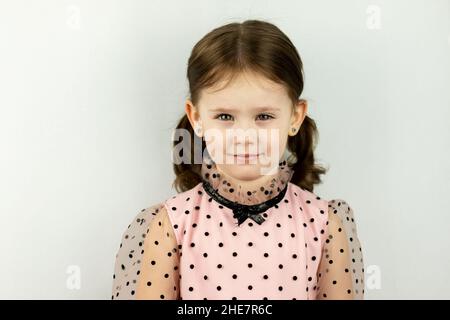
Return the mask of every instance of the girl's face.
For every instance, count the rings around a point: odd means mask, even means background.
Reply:
[[[239,75],[225,87],[221,89],[222,83],[202,91],[200,97],[198,106],[194,106],[189,99],[186,103],[186,112],[194,131],[199,124],[202,130],[196,134],[204,137],[208,152],[216,164],[218,169],[234,179],[245,181],[258,179],[263,175],[273,174],[286,148],[288,136],[297,134],[308,109],[306,101],[300,99],[294,107],[284,86],[273,82],[257,74],[247,72]],[[291,128],[297,129],[294,133]]]

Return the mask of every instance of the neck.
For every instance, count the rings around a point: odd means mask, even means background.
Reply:
[[[218,166],[213,162],[203,162],[202,167],[202,178],[210,184],[212,188],[223,197],[231,201],[246,205],[252,205],[261,203],[277,196],[287,185],[293,174],[293,168],[287,164],[286,160],[279,162],[273,173],[269,175],[259,175],[256,179],[246,180],[233,177],[227,174]]]
[[[277,170],[276,172],[270,175],[265,175],[265,174],[255,177],[257,178],[251,179],[241,179],[234,177],[230,176],[230,175],[225,173],[222,169],[221,166],[216,164],[216,168],[220,175],[228,182],[233,185],[239,186],[246,189],[256,189],[262,186],[269,184],[271,180],[276,179],[278,176],[279,172]]]

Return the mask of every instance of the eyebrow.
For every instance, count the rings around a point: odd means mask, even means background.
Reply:
[[[279,108],[268,106],[261,106],[263,107],[258,107],[254,108],[255,111],[260,112],[274,111],[278,111],[281,109]],[[227,108],[221,107],[216,107],[218,108],[213,108],[208,111],[213,112],[229,112],[240,111],[240,109]]]

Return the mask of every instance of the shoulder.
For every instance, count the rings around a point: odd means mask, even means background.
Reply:
[[[301,211],[309,210],[311,214],[317,216],[326,216],[328,205],[328,201],[322,198],[313,192],[300,187],[290,182],[289,184],[290,190],[289,196],[294,199],[297,199],[301,207]]]
[[[348,202],[342,199],[333,199],[329,201],[328,214],[328,229],[333,230],[338,230],[338,232],[342,232],[347,236],[348,240],[353,252],[357,251],[361,252],[361,248],[359,240],[358,235],[357,227],[353,211]],[[363,257],[361,257],[356,260],[359,260]]]
[[[339,198],[334,198],[330,200],[324,199],[315,193],[300,187],[292,183],[289,183],[290,189],[290,196],[294,198],[298,198],[301,204],[302,211],[303,209],[310,218],[317,218],[327,223],[325,224],[332,223],[342,225],[354,232],[356,232],[355,219],[352,207],[349,204],[346,200]]]
[[[143,226],[148,226],[152,220],[166,221],[170,221],[169,213],[175,209],[177,204],[181,204],[182,201],[187,202],[191,199],[201,195],[197,192],[201,192],[201,184],[198,184],[197,186],[191,189],[181,193],[179,193],[158,203],[155,203],[140,210],[133,219],[133,221],[128,225],[128,229],[135,227],[136,229],[136,225]]]
[[[204,191],[202,185],[202,183],[198,183],[196,186],[188,190],[175,195],[168,199],[164,201],[164,205],[171,220],[174,225],[179,222],[180,219],[184,219],[186,217],[191,217],[193,212],[197,210],[194,209],[199,209],[199,205],[201,201]]]
[[[288,195],[293,202],[296,210],[300,210],[303,221],[303,226],[310,226],[310,229],[316,234],[323,234],[325,228],[328,222],[328,216],[327,211],[328,205],[328,201],[323,199],[319,196],[313,192],[307,190],[289,182],[290,190]]]
[[[120,244],[120,248],[123,251],[128,250],[126,249],[132,250],[138,247],[142,246],[143,241],[152,226],[152,222],[155,223],[164,223],[165,226],[168,226],[170,222],[166,205],[166,201],[158,202],[143,208],[133,217],[131,221],[128,225],[126,229],[122,232],[122,236]]]
[[[349,225],[355,225],[355,220],[353,210],[349,203],[343,199],[336,198],[338,199],[333,199],[328,202],[328,214],[330,221],[335,221],[333,222]]]
[[[123,233],[121,247],[125,243],[139,238],[140,231],[145,230],[152,219],[161,212],[165,210],[164,207],[164,203],[160,202],[144,208],[139,211],[133,218],[127,227],[127,228]]]
[[[171,197],[164,201],[164,204],[167,206],[173,204],[190,202],[190,201],[203,195],[203,192],[202,183],[198,183],[197,185],[190,189],[186,191],[177,194]]]

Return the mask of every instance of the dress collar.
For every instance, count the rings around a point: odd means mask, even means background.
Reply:
[[[294,172],[292,168],[288,163],[285,156],[280,160],[274,174],[262,176],[263,182],[257,184],[253,181],[245,182],[239,182],[220,171],[210,157],[206,157],[203,161],[201,169],[202,179],[208,183],[214,191],[222,197],[232,202],[238,203],[242,205],[251,205],[260,204],[274,198],[286,188]]]

